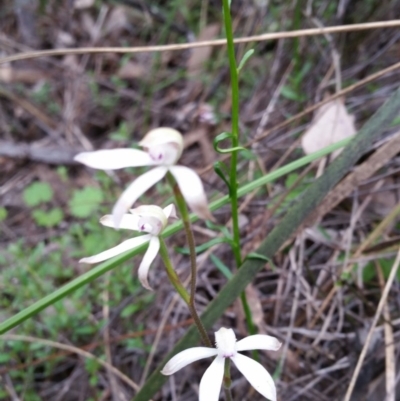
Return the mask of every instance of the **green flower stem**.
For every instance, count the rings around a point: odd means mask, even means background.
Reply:
[[[172,284],[181,297],[185,302],[188,306],[193,319],[196,326],[203,341],[207,346],[212,347],[211,342],[204,327],[196,310],[192,305],[190,296],[184,287],[174,269],[168,254],[168,250],[164,240],[160,237],[160,254],[166,268],[169,279]]]
[[[202,339],[205,345],[212,348],[212,343],[207,334],[197,313],[195,302],[196,285],[197,277],[197,271],[196,248],[192,229],[190,216],[186,204],[185,200],[172,174],[168,172],[167,174],[167,178],[173,190],[179,212],[180,212],[188,244],[190,255],[191,274],[190,281],[190,297],[188,306],[196,325],[200,331]]]
[[[164,239],[160,237],[160,255],[162,259],[166,269],[168,277],[171,283],[181,297],[188,306],[190,302],[190,296],[184,287],[172,265]]]
[[[232,395],[231,392],[231,386],[232,382],[230,372],[230,359],[226,357],[225,361],[224,370],[223,383],[225,398],[226,401],[233,401]]]
[[[148,245],[144,244],[100,264],[44,297],[4,321],[0,325],[0,334],[5,333],[51,305],[67,296],[78,289],[117,267],[134,256],[143,252]],[[292,162],[268,174],[242,186],[238,191],[238,196],[241,197],[298,169],[347,145],[354,138],[347,138],[321,150]],[[218,199],[210,204],[210,210],[214,211],[228,204],[230,200],[229,194]],[[168,226],[163,232],[163,237],[167,237],[179,232],[183,225],[180,221]],[[189,217],[192,222],[199,218],[193,214]]]
[[[239,148],[239,88],[238,71],[236,63],[235,51],[233,39],[233,34],[230,11],[230,0],[223,0],[223,13],[229,60],[231,81],[232,113],[232,130],[231,134],[232,148]],[[231,206],[233,241],[233,250],[236,266],[239,269],[242,264],[242,260],[240,246],[240,241],[239,220],[237,170],[237,152],[233,151],[231,154],[229,183],[230,189],[229,193]],[[247,326],[250,334],[256,334],[256,330],[253,321],[252,315],[245,292],[242,292],[241,299],[245,315]]]

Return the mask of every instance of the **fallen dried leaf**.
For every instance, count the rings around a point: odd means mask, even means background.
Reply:
[[[211,57],[212,49],[211,45],[192,49],[190,57],[187,64],[188,75],[194,77],[202,70],[203,64]],[[213,25],[206,26],[203,30],[198,36],[197,41],[205,41],[215,39],[219,31],[219,24],[211,24]]]
[[[312,153],[346,138],[355,135],[356,131],[354,123],[354,117],[347,112],[342,99],[336,99],[324,105],[317,111],[312,124],[303,135],[302,140],[302,146],[305,153],[308,154]],[[333,153],[333,157],[336,157],[340,152],[340,150]]]
[[[74,8],[77,9],[82,9],[89,8],[93,6],[95,2],[95,0],[75,0],[74,3]]]
[[[126,9],[123,7],[116,7],[111,10],[111,11],[105,23],[104,28],[104,33],[107,34],[113,33],[117,33],[124,29],[124,28],[128,26],[128,22],[127,13]]]
[[[133,61],[129,61],[120,68],[117,74],[119,78],[124,79],[130,79],[141,78],[146,74],[146,70],[142,65],[138,63]]]

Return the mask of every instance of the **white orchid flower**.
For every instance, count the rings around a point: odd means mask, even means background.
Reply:
[[[131,149],[118,149],[79,153],[74,159],[92,168],[108,170],[120,169],[125,167],[158,166],[145,173],[132,182],[122,194],[113,209],[112,213],[116,228],[119,228],[123,215],[140,196],[152,186],[163,178],[168,171],[173,175],[189,207],[203,219],[212,219],[208,206],[205,192],[200,178],[196,172],[187,167],[175,165],[183,150],[183,138],[179,132],[171,128],[158,128],[150,131],[139,144],[145,150]]]
[[[79,262],[92,264],[104,261],[143,244],[149,241],[149,246],[143,258],[138,270],[139,280],[146,289],[152,290],[148,282],[148,272],[151,264],[154,260],[159,250],[160,246],[159,236],[167,224],[169,216],[176,218],[175,205],[171,204],[163,209],[154,205],[144,205],[130,210],[131,214],[123,214],[120,224],[120,228],[133,230],[148,233],[148,234],[128,239],[117,246],[93,256],[81,259]],[[112,215],[107,215],[100,218],[100,223],[106,226],[115,228],[114,220]]]
[[[219,331],[215,332],[216,348],[198,347],[185,350],[177,354],[169,361],[161,372],[163,375],[171,375],[187,365],[198,360],[216,355],[216,357],[204,374],[201,380],[199,390],[199,401],[218,401],[219,395],[224,373],[225,358],[230,358],[239,370],[259,393],[271,401],[276,401],[276,390],[274,382],[271,376],[261,364],[244,355],[238,353],[238,351],[242,351],[259,349],[264,350],[278,350],[282,344],[275,337],[264,335],[251,335],[237,342],[233,329],[221,328]]]

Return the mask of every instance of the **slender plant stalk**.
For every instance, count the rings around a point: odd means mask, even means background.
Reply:
[[[178,293],[184,301],[188,306],[193,319],[203,341],[207,346],[212,347],[211,342],[195,308],[192,304],[190,296],[184,287],[174,269],[171,261],[169,257],[168,250],[164,240],[160,237],[160,254],[166,268],[167,273],[170,281]]]
[[[231,393],[231,389],[229,388],[224,388],[225,400],[228,401],[233,401],[232,395]]]
[[[197,267],[195,243],[191,223],[190,216],[183,196],[173,176],[168,171],[167,178],[173,190],[179,212],[180,212],[188,244],[190,255],[191,274],[190,283],[190,294],[188,306],[191,314],[200,332],[203,343],[209,347],[212,347],[212,343],[207,334],[197,312],[195,302],[195,298],[197,275]]]
[[[227,358],[225,359],[224,372],[223,383],[225,398],[226,401],[233,401],[231,390],[231,386],[232,382],[230,372],[230,360],[231,359]]]
[[[234,45],[232,26],[230,12],[229,0],[223,0],[223,11],[228,52],[231,78],[232,116],[232,130],[231,135],[232,148],[239,147],[239,84]],[[229,193],[230,197],[232,221],[233,241],[233,250],[236,266],[239,269],[242,264],[242,258],[240,248],[239,214],[238,209],[238,201],[237,162],[237,151],[231,152],[229,185],[230,189]],[[247,326],[250,334],[255,334],[256,332],[252,317],[251,311],[248,304],[245,292],[242,292],[241,299],[245,315]]]
[[[160,236],[160,255],[162,259],[166,269],[168,277],[171,283],[181,297],[188,306],[190,302],[190,296],[184,287],[179,278],[175,270],[169,257],[168,250],[164,240]]]

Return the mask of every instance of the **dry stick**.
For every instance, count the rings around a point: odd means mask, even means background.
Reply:
[[[41,364],[41,363],[68,355],[74,353],[73,349],[66,351],[61,351],[58,353],[42,358],[34,360],[29,363],[23,363],[9,367],[0,367],[0,375],[14,370],[23,369]],[[136,332],[118,336],[119,337],[110,338],[109,344],[118,343],[121,341],[132,338],[136,338],[141,337],[147,335],[152,335],[157,333],[157,330],[151,329]],[[192,318],[191,318],[184,321],[178,323],[174,325],[168,325],[163,329],[167,332],[183,327],[189,326],[194,323]],[[105,344],[104,341],[97,341],[88,344],[79,348],[79,349],[84,350],[90,350]],[[185,287],[187,284],[185,281]],[[0,335],[0,340],[2,338]]]
[[[400,133],[393,136],[390,140],[379,149],[366,161],[362,164],[356,167],[354,171],[347,176],[340,184],[335,187],[334,191],[331,191],[324,200],[299,228],[293,236],[294,237],[307,228],[315,223],[319,218],[327,213],[331,210],[353,191],[356,186],[361,182],[369,177],[383,166],[400,151]],[[324,300],[313,319],[309,327],[313,327],[329,305],[338,288],[334,286]],[[367,239],[367,242],[353,255],[352,260],[362,255],[362,253],[377,236],[373,236],[371,239]],[[386,219],[381,223],[385,224]],[[346,268],[342,271],[347,271]]]
[[[379,302],[378,307],[373,320],[372,324],[370,328],[365,342],[359,358],[348,388],[343,401],[350,401],[351,396],[357,379],[359,374],[362,367],[363,362],[367,353],[374,331],[376,325],[381,314],[383,308],[385,304],[391,287],[396,276],[397,272],[400,262],[400,248],[397,254],[396,259],[391,269],[390,274],[383,291],[382,296]]]
[[[400,212],[400,203],[398,203],[396,207],[382,220],[374,230],[359,247],[351,259],[355,259],[361,256],[365,249],[369,247],[376,238],[379,237],[388,224],[390,224]],[[309,327],[312,328],[316,323],[321,316],[324,311],[330,303],[333,297],[338,290],[338,286],[333,286],[329,293],[325,298],[322,304],[316,314]],[[339,268],[337,274],[350,273],[354,266],[350,263],[345,266],[341,272]]]
[[[386,301],[383,308],[385,343],[385,373],[386,395],[385,401],[395,401],[396,377],[396,360],[395,353],[396,355],[395,345],[392,326],[389,306]],[[382,290],[385,284],[385,280],[382,267],[378,261],[375,261],[375,264],[380,286]]]
[[[15,341],[21,341],[39,344],[60,349],[83,356],[85,358],[92,359],[117,376],[134,390],[137,391],[139,390],[139,386],[128,377],[113,366],[109,364],[101,359],[96,357],[92,354],[81,349],[76,347],[49,340],[42,339],[30,336],[9,334],[4,334],[0,336],[0,340]]]
[[[178,301],[182,298],[177,294],[174,294],[173,298],[163,313],[161,321],[159,322],[157,332],[147,359],[142,375],[140,382],[140,386],[142,386],[146,380],[152,363],[157,350],[158,345],[164,333],[164,328],[168,319],[169,319],[170,315]]]
[[[151,52],[161,51],[184,50],[198,47],[213,46],[219,46],[226,45],[226,39],[218,39],[209,41],[164,45],[133,47],[111,47],[93,48],[93,47],[74,49],[63,49],[36,51],[13,55],[0,59],[0,64],[20,60],[36,58],[47,56],[52,56],[72,54],[88,54],[111,53],[128,53]],[[264,34],[234,39],[235,44],[241,43],[256,42],[280,39],[322,35],[345,32],[383,28],[400,27],[400,20],[391,20],[389,21],[384,21],[346,25],[335,26],[326,28],[317,28]]]

